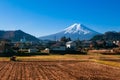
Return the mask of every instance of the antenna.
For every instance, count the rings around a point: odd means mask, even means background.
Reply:
[[[56,40],[56,35],[55,35],[53,40],[57,41]]]

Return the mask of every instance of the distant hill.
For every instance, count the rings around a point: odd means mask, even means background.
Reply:
[[[21,41],[19,40],[24,38],[28,41],[39,41],[39,39],[31,35],[24,32],[20,30],[12,31],[2,31],[1,29],[0,34],[0,38],[3,39],[8,39],[12,41]]]
[[[54,34],[41,37],[38,38],[43,40],[47,39],[48,40],[56,40],[54,39],[58,40],[62,37],[64,36],[68,38],[69,37],[73,40],[77,40],[79,38],[81,40],[88,40],[92,38],[94,36],[98,34],[101,34],[93,30],[88,28],[84,25],[82,24],[76,23],[72,25],[65,29],[60,32]]]
[[[120,40],[120,32],[116,32],[110,31],[108,32],[107,32],[103,34],[94,36],[91,40],[108,40],[106,41],[111,40]]]

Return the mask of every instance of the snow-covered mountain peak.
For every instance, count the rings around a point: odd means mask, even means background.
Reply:
[[[64,30],[64,34],[71,33],[72,34],[76,33],[81,34],[87,34],[91,32],[91,31],[82,24],[80,24],[76,23],[72,25]]]
[[[89,28],[82,24],[76,23],[63,30],[61,30],[61,31],[54,34],[53,34],[47,36],[41,37],[39,38],[45,40],[45,39],[52,40],[60,40],[62,36],[63,37],[64,36],[68,38],[70,37],[72,40],[77,40],[79,38],[81,40],[88,40],[92,38],[94,36],[99,34],[101,34]]]

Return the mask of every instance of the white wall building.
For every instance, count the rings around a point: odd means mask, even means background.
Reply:
[[[28,53],[35,53],[39,50],[36,49],[28,49]]]
[[[71,48],[75,49],[76,47],[76,43],[74,41],[70,41],[66,43],[66,48]]]

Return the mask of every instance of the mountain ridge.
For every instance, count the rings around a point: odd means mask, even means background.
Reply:
[[[119,41],[120,39],[120,32],[113,31],[110,31],[106,32],[104,34],[96,35],[90,40],[96,41],[99,40],[112,41]]]
[[[39,41],[39,39],[29,34],[24,32],[21,30],[7,30],[9,31],[0,30],[0,38],[4,39],[8,39],[14,42],[19,41],[21,41],[19,40],[25,37],[27,41]]]

